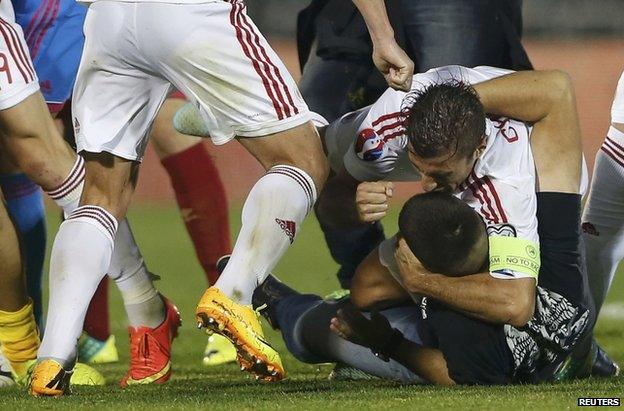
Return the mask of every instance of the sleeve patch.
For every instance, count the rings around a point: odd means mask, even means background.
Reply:
[[[489,237],[489,248],[490,272],[512,271],[523,273],[537,280],[540,267],[540,256],[539,245],[531,241],[515,237],[494,235]]]
[[[365,161],[375,161],[386,155],[387,149],[383,138],[377,135],[373,129],[369,128],[362,130],[358,135],[354,147],[357,157]]]
[[[487,232],[488,236],[516,237],[517,237],[517,233],[515,228],[509,224],[492,224],[487,226]]]

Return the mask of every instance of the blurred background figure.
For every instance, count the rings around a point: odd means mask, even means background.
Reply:
[[[423,72],[435,67],[454,64],[470,67],[484,65],[517,69],[531,69],[531,64],[520,41],[522,30],[522,0],[427,0],[421,1],[397,0],[387,2],[388,11],[397,39],[416,64],[415,72]],[[375,71],[370,56],[372,45],[363,19],[352,4],[338,0],[313,0],[310,5],[299,14],[297,26],[297,44],[300,64],[303,69],[301,91],[311,108],[326,118],[330,122],[345,113],[372,103],[387,88],[382,77]]]

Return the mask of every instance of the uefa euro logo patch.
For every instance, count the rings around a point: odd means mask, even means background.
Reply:
[[[363,130],[359,133],[354,147],[357,156],[364,161],[374,161],[382,157],[385,152],[385,143],[382,137],[378,136],[373,129],[368,128]]]

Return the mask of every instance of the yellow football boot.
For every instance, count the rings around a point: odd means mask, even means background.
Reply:
[[[83,333],[78,343],[78,358],[81,362],[93,364],[99,364],[114,363],[119,361],[118,351],[116,345],[115,335],[110,335],[107,340],[103,341],[98,340],[90,336],[86,333]]]
[[[105,378],[100,372],[93,368],[83,363],[77,363],[75,366],[71,375],[70,381],[71,385],[101,386],[106,384]]]
[[[279,354],[265,341],[263,331],[258,318],[258,314],[249,306],[244,306],[234,302],[226,296],[215,286],[208,288],[200,300],[196,310],[196,318],[199,328],[205,327],[217,334],[223,335],[234,344],[237,352],[237,359],[241,369],[252,373],[259,379],[266,381],[278,381],[284,378],[285,374]]]

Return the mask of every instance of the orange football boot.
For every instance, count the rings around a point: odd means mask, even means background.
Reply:
[[[72,373],[71,371],[67,371],[56,361],[48,359],[39,362],[35,365],[29,380],[29,390],[30,394],[37,397],[42,396],[53,396],[55,397],[63,395],[70,394],[69,386]]]
[[[177,336],[181,321],[179,312],[176,306],[166,298],[162,297],[166,307],[166,318],[157,328],[139,327],[129,327],[131,360],[130,368],[119,384],[124,388],[131,385],[148,384],[162,384],[169,380],[171,373],[171,346],[173,339]]]

